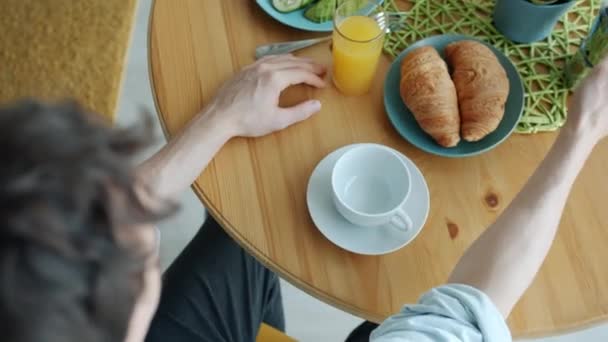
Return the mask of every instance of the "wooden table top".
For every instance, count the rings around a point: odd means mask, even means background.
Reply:
[[[413,303],[425,291],[444,282],[464,251],[512,200],[544,156],[555,138],[555,134],[514,135],[497,148],[480,156],[462,159],[448,159],[427,154],[415,148],[399,136],[389,123],[383,107],[382,84],[391,60],[383,55],[375,84],[368,96],[344,97],[332,86],[322,90],[301,86],[291,88],[283,95],[284,105],[310,98],[319,98],[323,104],[323,110],[312,118],[281,132],[258,139],[233,138],[220,152],[192,187],[209,211],[236,240],[258,259],[285,279],[317,298],[366,319],[378,322],[400,309],[404,303]],[[213,97],[219,86],[244,66],[254,62],[254,49],[258,44],[309,38],[320,35],[287,28],[270,18],[252,0],[156,0],[151,17],[149,48],[150,67],[156,105],[167,135],[172,136]],[[314,168],[323,157],[339,147],[358,142],[380,143],[401,151],[416,163],[426,177],[431,193],[431,211],[424,229],[412,243],[396,252],[381,256],[356,255],[341,249],[325,239],[312,223],[306,204],[307,182]],[[538,277],[510,316],[509,323],[515,337],[554,333],[603,321],[608,315],[608,247],[608,214],[602,196],[608,195],[608,182],[602,181],[608,168],[608,143],[597,147],[577,182],[568,203],[556,241]],[[331,61],[329,45],[325,44],[299,52],[329,65]]]

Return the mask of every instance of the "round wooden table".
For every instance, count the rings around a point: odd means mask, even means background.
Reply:
[[[224,147],[194,184],[194,190],[209,211],[231,236],[259,260],[290,282],[323,301],[369,320],[379,322],[408,303],[415,302],[423,292],[446,281],[450,271],[464,251],[510,202],[537,166],[553,142],[556,134],[514,135],[497,148],[480,156],[462,159],[450,159],[433,156],[416,149],[399,136],[389,123],[383,107],[382,85],[390,60],[383,56],[373,90],[366,96],[344,97],[332,86],[319,91],[303,85],[285,91],[283,101],[286,106],[311,97],[323,102],[323,110],[312,118],[281,132],[258,139],[234,138]],[[220,85],[244,66],[254,62],[254,48],[259,44],[308,38],[319,35],[287,28],[270,18],[252,0],[156,0],[152,11],[149,45],[150,70],[157,108],[167,136],[173,135],[212,98]],[[356,142],[380,143],[401,151],[416,163],[426,177],[431,193],[431,212],[423,231],[411,244],[391,254],[380,256],[362,256],[345,251],[325,239],[312,223],[306,204],[307,183],[313,169],[322,158],[339,147]],[[566,208],[559,233],[541,272],[508,319],[514,336],[554,333],[602,321],[608,316],[608,247],[608,211],[603,196],[607,195],[608,144],[603,144],[596,149],[577,182]],[[331,61],[329,45],[325,44],[299,52],[329,65]]]

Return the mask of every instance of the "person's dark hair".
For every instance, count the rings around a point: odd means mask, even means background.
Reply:
[[[0,334],[3,341],[20,342],[51,341],[71,342],[122,341],[126,335],[130,316],[142,287],[143,270],[149,251],[126,245],[117,237],[118,229],[143,229],[129,224],[155,221],[161,215],[145,208],[134,191],[132,156],[153,139],[149,120],[126,130],[112,128],[74,103],[50,105],[32,101],[25,101],[9,107],[0,108]],[[110,200],[121,196],[120,206]]]

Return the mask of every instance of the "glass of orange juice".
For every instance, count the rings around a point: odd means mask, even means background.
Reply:
[[[338,7],[334,16],[333,47],[333,79],[337,88],[345,95],[361,95],[367,93],[371,87],[376,72],[378,61],[380,57],[384,40],[384,32],[374,17],[382,11],[381,0],[346,0]]]

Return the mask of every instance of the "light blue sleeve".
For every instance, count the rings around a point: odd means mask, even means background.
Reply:
[[[370,342],[403,342],[407,341],[424,342],[503,342],[512,341],[511,335],[504,319],[496,307],[484,293],[470,286],[457,284],[449,284],[431,290],[423,295],[416,305],[407,305],[397,314],[389,318],[371,334]]]

